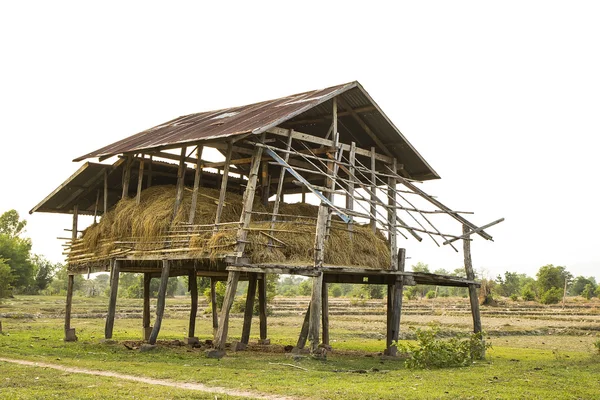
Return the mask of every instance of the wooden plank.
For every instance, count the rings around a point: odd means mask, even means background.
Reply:
[[[296,346],[297,349],[302,349],[305,347],[308,336],[309,326],[310,315],[311,303],[309,302],[307,311],[306,311],[301,330]]]
[[[160,283],[159,287],[157,304],[156,309],[156,316],[154,325],[148,341],[152,345],[156,344],[156,341],[160,330],[165,307],[167,286],[170,273],[170,266],[171,262],[168,260],[162,260],[162,270]]]
[[[196,167],[195,171],[194,184],[192,195],[190,209],[189,217],[188,221],[190,225],[194,223],[198,195],[202,173],[202,164],[201,157],[203,149],[202,145],[198,145],[197,148]]]
[[[139,162],[138,179],[137,185],[136,200],[136,204],[140,205],[142,186],[143,182],[144,168],[144,160],[140,158]]]
[[[231,266],[227,267],[227,271],[233,271],[253,273],[262,273],[287,274],[292,275],[313,276],[317,276],[318,272],[314,270],[314,268],[307,269],[305,268],[296,268],[292,266],[287,267],[275,266],[272,267],[266,266],[255,267],[251,266]]]
[[[214,277],[210,277],[210,283],[211,305],[212,320],[213,332],[213,337],[217,337],[216,336],[218,329],[218,311],[216,293],[216,287],[217,279]]]
[[[228,275],[226,292],[224,298],[219,320],[219,324],[213,347],[220,350],[224,350],[227,338],[230,310],[234,301],[240,274],[240,272],[232,271]]]
[[[195,337],[195,329],[196,321],[198,306],[198,292],[197,279],[195,271],[188,274],[191,302],[191,306],[189,323],[188,334],[188,338],[192,338]]]
[[[176,189],[176,197],[174,207],[173,216],[173,220],[178,212],[180,206],[183,199],[184,188],[185,184],[184,179],[185,181],[185,175],[186,165],[185,167],[186,152],[187,148],[184,145],[181,149],[179,164],[178,169],[178,175]]]
[[[247,293],[244,313],[243,328],[240,342],[247,345],[249,343],[249,339],[253,314],[254,306],[254,302],[256,295],[257,274],[252,272],[249,276]]]
[[[480,333],[482,329],[478,297],[477,290],[475,285],[469,285],[469,295],[471,307],[471,311],[473,320],[473,329],[474,333]],[[470,239],[463,239],[463,248],[465,268],[467,279],[474,280],[475,278],[472,262],[470,246]],[[470,229],[467,225],[463,225],[463,236],[468,236]]]
[[[293,139],[306,142],[330,147],[333,146],[333,140],[321,138],[316,136],[294,130]],[[266,130],[268,133],[280,136],[287,137],[289,130],[282,128],[277,127]],[[393,157],[377,153],[375,156],[376,159],[385,163],[391,163]],[[356,150],[356,154],[367,157],[371,157],[371,151],[357,147]],[[341,149],[348,151],[350,150],[350,146],[346,144],[341,144]]]
[[[259,319],[260,337],[262,343],[267,339],[267,302],[266,279],[266,274],[262,274],[261,273],[262,277],[258,279],[258,289],[259,311]]]
[[[226,157],[221,183],[220,193],[217,208],[215,219],[215,224],[219,224],[223,208],[225,202],[225,198],[226,194],[229,170],[230,165],[228,161],[232,160],[231,159],[232,153],[232,149],[233,145],[231,141],[229,141],[227,146]],[[215,232],[219,229],[215,226]]]
[[[114,321],[115,317],[118,286],[120,271],[121,261],[115,260],[111,271],[110,292],[108,311],[105,324],[105,339],[111,339],[113,334]]]

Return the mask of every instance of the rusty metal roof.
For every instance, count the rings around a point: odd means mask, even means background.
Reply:
[[[345,142],[354,141],[361,147],[368,148],[374,145],[387,154],[396,157],[412,178],[421,180],[436,179],[440,177],[393,124],[358,82],[354,81],[349,83],[248,105],[182,116],[119,141],[77,158],[73,161],[80,161],[95,157],[104,158],[125,153],[133,153],[168,148],[205,141],[223,139],[240,135],[259,134],[276,126],[287,127],[319,136],[324,136],[330,123],[326,118],[330,116],[332,111],[331,99],[337,96],[348,109],[354,110],[385,147],[381,149],[345,107],[339,107],[339,123],[340,139]]]

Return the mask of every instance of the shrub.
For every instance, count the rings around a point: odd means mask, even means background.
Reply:
[[[398,346],[402,351],[410,353],[410,357],[405,364],[407,368],[435,368],[456,367],[469,365],[476,359],[483,359],[485,356],[485,349],[491,346],[484,342],[482,333],[472,334],[466,339],[454,338],[443,340],[437,337],[440,330],[439,326],[435,325],[431,325],[429,329],[414,328],[417,340],[417,345],[408,344]]]
[[[425,297],[428,299],[432,299],[436,297],[436,292],[432,290],[431,290],[427,292]]]
[[[540,303],[545,304],[557,304],[562,298],[563,293],[561,289],[557,288],[552,288],[543,293],[540,298]]]
[[[589,284],[586,284],[581,294],[581,296],[587,299],[588,300],[592,298],[594,296],[595,292],[595,288],[592,284],[588,283]]]
[[[342,294],[342,289],[340,285],[339,284],[335,284],[330,287],[330,292],[331,296],[336,298],[341,296]]]
[[[407,289],[404,290],[404,295],[406,296],[407,300],[417,300],[418,290],[416,286],[412,286]]]
[[[522,292],[521,295],[524,301],[531,301],[535,300],[535,295],[533,291],[530,288],[526,287],[525,287]]]
[[[510,297],[511,300],[514,301],[518,301],[519,298],[517,294],[513,293]]]

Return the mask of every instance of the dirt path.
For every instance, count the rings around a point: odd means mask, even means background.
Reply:
[[[128,375],[120,373],[108,371],[93,370],[63,366],[63,365],[52,364],[40,362],[35,362],[15,359],[11,359],[0,357],[0,362],[12,363],[27,366],[49,368],[71,373],[83,374],[115,378],[127,380],[146,384],[166,386],[180,389],[184,389],[232,396],[247,397],[256,399],[275,400],[297,400],[297,398],[245,391],[238,390],[219,387],[212,387],[199,383],[191,383],[181,382]]]

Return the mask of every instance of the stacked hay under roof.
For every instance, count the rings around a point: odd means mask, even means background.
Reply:
[[[136,204],[135,198],[123,199],[96,224],[85,230],[82,243],[85,252],[99,256],[105,256],[117,249],[129,249],[134,252],[159,252],[164,250],[188,252],[195,256],[203,258],[218,258],[232,253],[235,247],[238,224],[221,225],[215,235],[213,227],[197,226],[214,224],[217,208],[219,191],[200,187],[193,226],[187,226],[191,202],[191,191],[187,188],[177,214],[173,217],[176,190],[174,186],[155,186],[142,191],[140,205]],[[279,218],[271,232],[271,215],[253,214],[245,252],[253,263],[312,264],[315,226],[318,207],[301,203],[289,204],[282,202],[279,213],[293,217]],[[384,269],[389,268],[390,253],[384,236],[378,232],[374,235],[368,226],[355,224],[351,239],[345,223],[333,217],[329,239],[326,243],[325,264],[355,266]],[[242,207],[243,196],[227,192],[220,223],[239,222]],[[254,202],[253,212],[270,212],[272,204],[266,209],[258,199]]]

